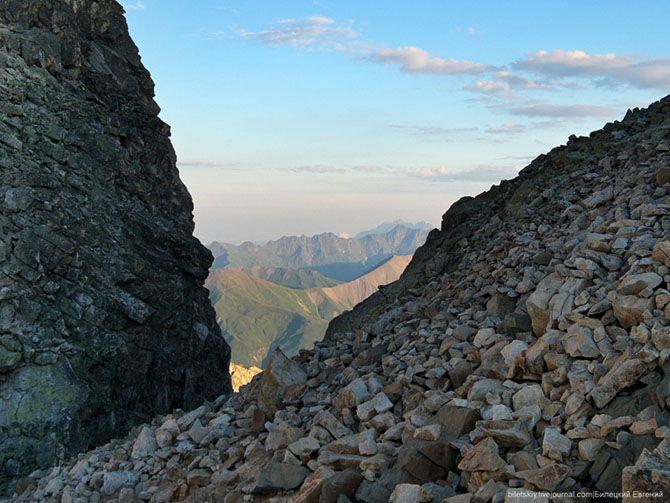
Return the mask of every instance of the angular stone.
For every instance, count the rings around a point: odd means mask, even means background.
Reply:
[[[515,477],[521,478],[532,484],[539,489],[547,491],[554,491],[558,485],[565,479],[570,472],[570,468],[566,465],[554,463],[539,469],[516,472]]]
[[[569,455],[572,443],[570,439],[560,433],[560,429],[556,428],[545,428],[543,437],[542,448],[542,454],[547,457],[561,462],[563,458]]]
[[[185,414],[177,420],[177,426],[180,431],[184,431],[188,429],[193,423],[204,415],[206,411],[206,407],[203,405]]]
[[[562,337],[561,342],[565,350],[570,356],[577,357],[596,358],[600,357],[600,351],[593,339],[593,333],[591,329],[587,327],[574,324],[570,326],[567,333]]]
[[[111,495],[123,487],[133,487],[140,481],[140,473],[135,471],[114,471],[110,472],[105,472],[103,476],[103,483],[101,491],[104,495]]]
[[[509,296],[506,294],[494,293],[486,304],[486,310],[492,315],[502,319],[508,314],[515,310],[517,299]]]
[[[397,484],[394,489],[389,500],[389,503],[427,503],[431,501],[431,495],[419,485],[415,484]]]
[[[315,416],[314,421],[315,423],[320,425],[324,428],[336,439],[352,435],[352,431],[336,419],[331,413],[326,410],[322,410]]]
[[[133,445],[131,456],[131,458],[136,459],[145,458],[152,455],[158,448],[158,445],[153,431],[148,427],[143,427]]]
[[[655,503],[665,500],[670,486],[670,458],[664,457],[658,452],[658,447],[653,453],[644,448],[634,466],[623,467],[621,482],[622,491],[626,494],[622,499],[622,503]]]
[[[655,325],[651,331],[651,340],[655,347],[658,351],[662,351],[670,348],[670,327],[664,327],[659,325]]]
[[[459,325],[454,328],[453,336],[462,341],[468,341],[472,339],[475,335],[477,333],[477,329],[474,328],[467,325]]]
[[[315,471],[306,478],[297,494],[293,498],[294,503],[319,503],[322,488],[324,481],[335,475],[336,472],[325,466],[319,466]]]
[[[603,446],[605,441],[601,439],[590,438],[579,441],[578,448],[579,452],[582,459],[590,462],[595,460],[598,453]]]
[[[339,409],[346,408],[355,408],[360,404],[372,398],[372,396],[365,383],[362,379],[357,378],[343,388],[333,400],[333,405]]]
[[[212,474],[211,470],[203,469],[198,469],[190,471],[187,475],[186,481],[189,486],[203,486],[207,485],[210,481]]]
[[[487,421],[481,421],[477,423],[477,427],[483,435],[493,438],[499,447],[523,447],[531,443],[532,437],[522,422],[513,420],[491,420]]]
[[[160,448],[164,448],[170,446],[173,442],[175,438],[179,435],[180,431],[177,422],[173,419],[168,419],[154,432],[155,436],[156,442]]]
[[[258,406],[266,415],[270,419],[278,409],[280,405],[283,394],[287,387],[293,384],[301,383],[307,381],[307,374],[301,369],[299,365],[289,358],[278,348],[277,348],[268,362],[262,374],[260,385],[260,390],[258,396]]]
[[[456,457],[456,453],[453,448],[441,442],[427,441],[420,441],[414,440],[403,445],[398,453],[396,465],[395,466],[396,470],[407,475],[402,478],[406,481],[416,483],[422,483],[441,479],[446,475],[447,471],[444,466],[446,464],[453,466]]]
[[[612,304],[613,311],[615,316],[624,327],[629,328],[643,321],[653,308],[653,298],[643,298],[632,295],[618,295]]]
[[[360,420],[367,421],[376,415],[391,409],[393,407],[393,403],[388,398],[384,392],[380,392],[372,399],[359,405],[356,412]]]
[[[361,462],[365,461],[367,458],[363,456],[352,454],[341,454],[326,450],[322,450],[319,455],[317,460],[318,464],[329,466],[335,470],[356,469],[360,467]]]
[[[342,496],[353,499],[360,484],[363,479],[362,474],[357,470],[351,469],[347,469],[340,472],[336,472],[330,477],[324,480],[319,503],[337,503]]]
[[[284,463],[270,462],[261,469],[256,483],[252,489],[252,494],[261,495],[274,493],[279,491],[290,490],[299,487],[310,473],[310,470],[302,466]]]
[[[536,384],[531,384],[529,385],[525,385],[513,395],[512,399],[514,410],[516,411],[525,407],[534,405],[538,405],[542,408],[547,400],[540,385]]]
[[[294,454],[299,457],[308,456],[312,453],[316,451],[320,448],[319,442],[315,438],[307,436],[300,439],[292,443],[288,444],[288,450]]]
[[[504,347],[501,351],[503,357],[506,365],[510,366],[512,364],[516,357],[520,356],[524,351],[528,349],[528,345],[526,342],[519,340],[514,340],[509,344]]]
[[[652,253],[651,258],[663,264],[670,256],[670,241],[666,240],[659,241],[652,247]]]
[[[268,434],[265,443],[266,449],[270,452],[285,448],[290,444],[297,441],[303,437],[306,433],[301,428],[289,426],[281,422],[280,424],[272,428]]]
[[[550,316],[549,303],[553,296],[557,293],[565,279],[554,272],[541,281],[537,286],[535,290],[528,298],[526,302],[527,309],[532,321],[533,332],[539,337],[544,334],[549,328]]]
[[[581,203],[584,207],[588,209],[592,209],[602,205],[611,200],[614,196],[614,192],[612,186],[606,188],[599,191],[593,193],[582,201]]]
[[[416,429],[414,433],[414,437],[423,440],[433,441],[439,439],[440,435],[441,429],[439,424],[429,424]]]
[[[635,359],[628,359],[602,377],[600,384],[589,394],[597,407],[602,408],[606,405],[623,389],[636,383],[647,370],[647,366],[642,361]]]
[[[466,454],[458,465],[458,470],[479,471],[495,471],[503,469],[506,465],[505,461],[498,455],[498,446],[493,439],[487,437],[476,445]]]
[[[620,282],[617,288],[617,292],[622,295],[633,295],[637,294],[646,288],[654,289],[663,282],[663,278],[657,274],[652,272],[647,273],[635,274],[625,276]]]

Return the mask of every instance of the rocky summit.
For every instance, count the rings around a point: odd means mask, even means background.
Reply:
[[[233,502],[253,501],[309,503],[484,503],[616,501],[658,503],[670,497],[670,174],[670,96],[643,110],[628,111],[624,119],[539,157],[514,178],[477,197],[460,200],[444,215],[442,231],[434,231],[401,278],[331,324],[325,340],[291,358],[276,350],[263,372],[234,395],[224,395],[195,409],[158,416],[122,440],[116,440],[51,469],[35,472],[16,485],[15,502]]]
[[[121,6],[112,0],[2,0],[0,10],[0,487],[39,467],[44,468],[127,433],[132,426],[178,407],[192,408],[231,389],[228,373],[229,349],[221,337],[203,283],[213,257],[193,236],[192,201],[178,174],[168,128],[157,116],[159,109],[153,99],[153,83],[129,37]]]

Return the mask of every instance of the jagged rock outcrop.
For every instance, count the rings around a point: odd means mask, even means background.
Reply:
[[[131,426],[176,407],[190,408],[231,389],[228,373],[229,350],[220,335],[203,283],[213,256],[193,237],[192,200],[179,178],[167,126],[157,116],[159,109],[153,99],[153,83],[129,37],[121,6],[112,0],[3,0],[0,13],[0,484],[127,432]]]
[[[263,371],[259,367],[252,366],[248,368],[231,362],[229,368],[232,388],[235,392],[239,391],[239,388],[248,384],[252,380],[254,376]]]
[[[291,360],[277,352],[264,371],[235,396],[223,396],[188,413],[179,410],[158,418],[129,437],[80,456],[76,461],[23,480],[16,501],[99,501],[102,494],[123,501],[191,501],[353,502],[364,503],[409,502],[484,503],[613,501],[579,494],[642,492],[646,502],[667,500],[670,420],[670,182],[661,176],[670,166],[670,101],[670,96],[583,138],[571,138],[568,144],[538,158],[516,178],[478,197],[461,201],[445,214],[443,231],[433,233],[402,279],[383,290],[386,301],[365,302],[346,319],[332,325],[328,338]]]

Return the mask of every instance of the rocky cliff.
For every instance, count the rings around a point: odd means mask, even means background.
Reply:
[[[0,484],[127,432],[130,426],[177,407],[193,408],[205,399],[231,390],[228,372],[229,350],[219,333],[203,282],[213,257],[193,236],[192,201],[178,174],[168,128],[158,117],[159,108],[153,100],[153,83],[129,37],[121,6],[112,0],[3,0],[0,9]]]

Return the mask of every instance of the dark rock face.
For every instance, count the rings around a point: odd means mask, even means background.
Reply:
[[[121,6],[112,0],[4,0],[0,12],[0,487],[12,478],[124,433],[132,425],[175,407],[193,408],[204,400],[230,391],[228,346],[221,337],[203,284],[212,255],[193,237],[192,201],[178,174],[168,128],[157,116],[159,109],[153,99],[153,83],[129,37]]]

